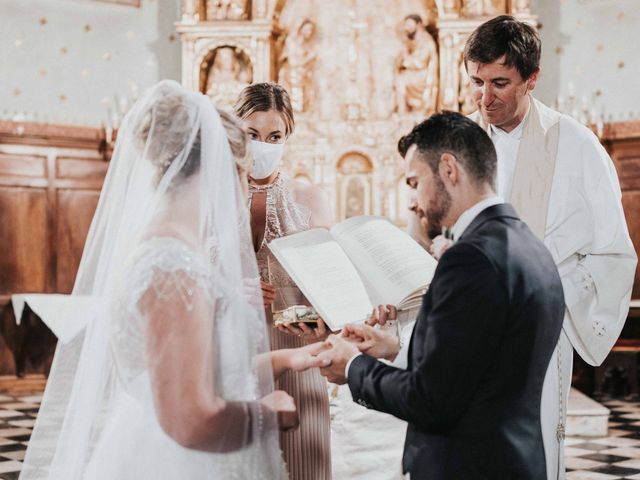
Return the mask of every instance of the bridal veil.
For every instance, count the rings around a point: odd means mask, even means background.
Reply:
[[[258,405],[261,398],[274,390],[270,363],[256,359],[269,349],[262,302],[246,302],[246,285],[257,283],[258,273],[250,239],[248,213],[236,166],[222,120],[208,97],[182,88],[178,83],[164,80],[146,92],[130,110],[123,121],[71,295],[92,298],[92,308],[77,314],[87,326],[67,344],[59,343],[20,478],[67,480],[99,478],[206,478],[279,479],[285,476],[280,454],[275,416]],[[219,432],[215,447],[197,449],[176,442],[157,419],[161,409],[154,389],[163,388],[151,379],[161,360],[186,376],[196,370],[203,373],[197,382],[213,397],[242,406],[235,422]],[[174,365],[161,357],[168,351],[179,351]],[[195,328],[197,343],[180,344]],[[167,327],[166,334],[150,326],[151,321]],[[174,382],[179,375],[164,380]]]

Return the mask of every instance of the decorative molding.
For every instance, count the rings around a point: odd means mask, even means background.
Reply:
[[[88,149],[97,150],[104,154],[106,161],[110,155],[107,143],[107,133],[105,129],[92,127],[23,122],[0,120],[0,144],[5,144],[54,147]]]
[[[640,139],[640,120],[636,120],[634,121],[630,121],[611,123],[605,124],[603,130],[601,140],[605,142],[613,140],[621,140]]]
[[[124,5],[139,8],[141,4],[141,0],[93,0],[99,2],[106,3],[110,3]]]

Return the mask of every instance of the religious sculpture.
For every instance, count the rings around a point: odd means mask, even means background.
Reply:
[[[512,14],[529,15],[530,11],[529,0],[513,0],[512,3]]]
[[[505,0],[464,0],[464,12],[465,16],[479,16],[494,15],[506,12]]]
[[[217,106],[230,108],[235,102],[243,88],[251,82],[251,76],[246,65],[242,65],[238,55],[233,47],[227,46],[217,48],[207,80],[206,94],[210,97]]]
[[[395,71],[396,75],[395,80],[396,106],[398,113],[419,112],[426,114],[434,112],[437,106],[438,86],[438,56],[436,42],[426,30],[420,15],[412,14],[405,17],[403,32],[403,50],[396,60]]]
[[[471,80],[467,72],[463,57],[461,54],[459,65],[459,87],[458,98],[459,110],[462,114],[467,115],[477,110],[476,104],[473,98]]]
[[[279,81],[289,92],[294,110],[300,112],[308,110],[313,98],[314,89],[313,68],[318,55],[315,39],[316,35],[316,26],[314,22],[308,19],[304,19],[295,31],[286,38],[282,53],[279,59],[281,65],[278,76]]]
[[[196,0],[181,0],[182,21],[186,23],[194,23],[199,21],[199,16],[197,12]]]
[[[246,8],[247,0],[206,0],[206,20],[241,20],[246,18]]]

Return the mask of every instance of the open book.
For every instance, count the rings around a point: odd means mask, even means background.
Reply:
[[[360,216],[348,219],[336,225],[331,229],[313,229],[277,239],[267,244],[271,251],[332,331],[338,330],[348,323],[361,322],[369,316],[376,305],[394,304],[400,309],[408,309],[420,305],[422,296],[430,283],[437,263],[417,242],[385,218],[373,216]]]

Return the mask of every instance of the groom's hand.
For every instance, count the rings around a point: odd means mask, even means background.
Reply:
[[[343,338],[336,335],[331,335],[324,343],[333,347],[321,353],[317,356],[322,360],[330,359],[330,365],[320,369],[321,374],[326,377],[329,382],[340,384],[345,384],[346,380],[345,369],[347,364],[351,358],[360,353],[357,347]]]
[[[342,337],[356,345],[360,351],[376,358],[380,358],[392,361],[395,359],[400,349],[400,342],[398,336],[392,333],[364,324],[349,324],[344,327],[342,331]]]

